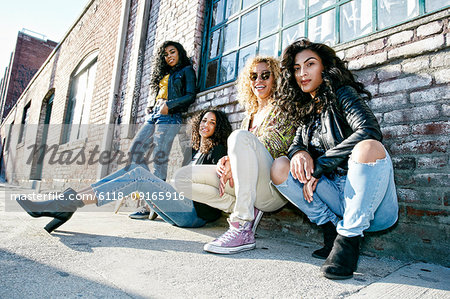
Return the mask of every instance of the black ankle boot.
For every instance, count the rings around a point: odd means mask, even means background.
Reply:
[[[357,268],[357,264],[359,256],[359,248],[360,244],[361,236],[351,237],[345,237],[341,235],[338,235],[335,240],[332,251],[326,260],[321,269],[322,272],[325,277],[331,279],[348,279],[353,277],[353,273]]]
[[[323,231],[324,241],[324,247],[313,252],[312,256],[319,259],[326,259],[331,251],[332,250],[334,241],[337,235],[336,228],[333,223],[330,221],[318,227],[321,227]]]
[[[23,209],[31,216],[36,218],[39,217],[50,217],[54,219],[46,225],[44,229],[49,233],[60,226],[72,217],[73,213],[80,207],[84,206],[84,204],[81,200],[77,200],[76,197],[77,193],[72,189],[68,187],[61,196],[53,200],[41,201],[34,202],[29,200],[23,196],[16,198],[16,200]]]

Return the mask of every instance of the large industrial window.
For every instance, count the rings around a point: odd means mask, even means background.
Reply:
[[[208,89],[234,80],[247,59],[257,54],[279,56],[286,46],[299,37],[306,36],[312,41],[323,42],[333,45],[353,40],[377,31],[382,30],[423,15],[450,6],[450,0],[210,0],[207,4],[201,75],[201,89]]]
[[[97,52],[88,56],[77,68],[74,72],[71,79],[69,98],[65,118],[65,128],[64,132],[63,143],[87,137],[87,125],[89,122],[90,110],[94,88],[94,84],[97,65]]]

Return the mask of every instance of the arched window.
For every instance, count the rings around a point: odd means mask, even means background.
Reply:
[[[87,125],[89,122],[90,110],[94,88],[95,77],[96,73],[98,50],[85,58],[74,71],[71,78],[69,98],[66,111],[65,122],[66,123],[63,142],[64,143],[87,137]]]

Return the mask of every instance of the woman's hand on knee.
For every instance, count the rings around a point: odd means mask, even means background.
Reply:
[[[316,188],[317,184],[319,180],[312,176],[311,175],[311,179],[303,186],[303,194],[306,201],[310,203],[313,201],[313,194]]]
[[[290,170],[294,179],[298,179],[301,183],[305,184],[311,179],[314,168],[314,163],[312,158],[308,152],[304,151],[297,151],[292,158],[290,164]]]
[[[223,156],[218,162],[216,166],[216,172],[219,178],[225,175],[231,174],[231,166],[230,161],[228,156]]]
[[[227,183],[227,181],[232,189],[234,186],[234,181],[232,176],[230,172],[228,175],[223,175],[219,180],[219,196],[221,197],[223,196],[225,192],[225,188]]]

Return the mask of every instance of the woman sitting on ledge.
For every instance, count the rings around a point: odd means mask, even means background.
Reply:
[[[77,193],[71,187],[65,191],[59,200],[52,200],[36,202],[28,200],[25,196],[17,197],[17,202],[33,217],[48,217],[55,218],[44,228],[49,233],[70,219],[75,211],[87,204],[96,204],[100,206],[116,200],[120,200],[131,193],[138,192],[143,199],[153,208],[160,217],[170,224],[182,227],[197,227],[202,226],[206,223],[218,219],[221,215],[221,211],[206,205],[189,200],[183,193],[177,193],[172,186],[150,172],[147,168],[137,164],[131,164],[84,189]],[[191,164],[216,164],[226,153],[226,141],[231,132],[231,126],[225,114],[217,110],[209,109],[198,114],[192,121],[193,154]],[[160,193],[165,197],[161,200]]]
[[[281,193],[291,202],[307,215],[310,221],[323,228],[325,247],[312,253],[314,257],[326,259],[322,267],[323,276],[332,279],[347,279],[352,277],[357,265],[359,254],[360,239],[365,231],[378,231],[390,228],[398,219],[398,207],[392,162],[382,143],[382,134],[376,118],[362,97],[371,98],[370,94],[361,83],[356,82],[353,75],[332,49],[324,44],[310,42],[306,39],[300,39],[285,49],[282,58],[282,83],[280,104],[288,114],[301,117],[301,123],[287,157],[281,157],[274,162],[271,172],[273,182]],[[294,101],[297,105],[293,112],[291,105]]]
[[[220,160],[217,166],[205,165],[181,168],[175,175],[175,186],[178,191],[182,191],[190,198],[220,209],[231,214],[229,218],[229,229],[217,239],[205,245],[204,250],[209,252],[221,254],[230,254],[256,248],[254,234],[263,212],[271,212],[279,209],[284,206],[287,202],[270,183],[270,169],[274,159],[286,154],[295,134],[295,126],[287,119],[286,114],[280,112],[275,96],[280,76],[279,60],[272,57],[258,56],[248,61],[238,80],[238,98],[241,104],[246,110],[247,115],[241,126],[241,130],[234,131],[228,139],[228,155]]]

